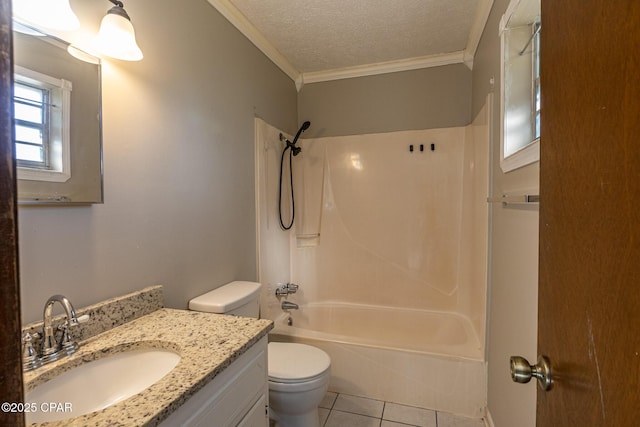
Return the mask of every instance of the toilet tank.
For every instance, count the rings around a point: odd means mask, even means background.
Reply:
[[[189,305],[190,310],[205,312],[259,318],[259,301],[261,284],[256,282],[240,281],[234,281],[190,300]]]

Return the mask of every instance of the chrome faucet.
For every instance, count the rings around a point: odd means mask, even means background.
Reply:
[[[60,354],[63,350],[67,354],[73,353],[77,347],[77,343],[71,341],[69,330],[70,326],[78,325],[78,323],[75,311],[70,301],[64,295],[54,295],[47,300],[44,308],[43,319],[43,338],[41,356],[43,363],[55,360],[66,354]],[[62,335],[59,343],[56,343],[52,324],[52,313],[55,302],[59,302],[63,307],[66,313],[66,322],[63,327]]]
[[[299,287],[297,284],[291,283],[285,283],[287,284],[282,284],[277,287],[275,293],[276,296],[280,296],[287,295],[292,293],[296,293]]]
[[[69,300],[63,295],[54,295],[47,300],[44,308],[43,317],[43,330],[41,335],[37,333],[33,334],[26,333],[23,337],[23,366],[26,370],[30,370],[47,363],[52,362],[75,352],[78,347],[78,343],[72,340],[70,328],[89,319],[88,315],[77,317],[73,306]],[[62,332],[59,341],[56,341],[54,329],[52,323],[52,318],[53,306],[57,301],[63,306],[66,316],[65,322],[61,324],[56,328]],[[33,349],[32,339],[42,337],[42,343],[41,350],[39,354]]]
[[[299,308],[298,304],[288,301],[282,301],[281,304],[281,308],[284,310],[295,310],[299,309]]]

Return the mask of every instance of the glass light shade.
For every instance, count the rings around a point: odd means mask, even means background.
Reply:
[[[14,0],[13,5],[13,13],[16,18],[34,26],[47,28],[56,30],[69,31],[74,30],[79,28],[80,24],[77,17],[70,7],[69,0]]]
[[[94,46],[98,51],[107,56],[118,59],[130,61],[138,61],[142,59],[143,55],[136,42],[134,29],[129,19],[122,15],[123,12],[113,10],[119,8],[116,6],[110,10],[102,20],[100,30],[94,42]]]
[[[67,52],[72,56],[82,61],[93,64],[100,64],[100,59],[96,56],[92,54],[87,52],[80,48],[72,44],[67,46]]]

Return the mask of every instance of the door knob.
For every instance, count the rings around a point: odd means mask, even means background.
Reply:
[[[539,356],[536,365],[530,365],[526,359],[520,356],[512,356],[510,359],[510,368],[512,380],[519,383],[528,383],[532,377],[536,378],[541,389],[546,391],[550,390],[552,385],[551,370],[549,359],[545,356]]]

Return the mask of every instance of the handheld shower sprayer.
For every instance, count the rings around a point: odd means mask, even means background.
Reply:
[[[310,121],[305,121],[298,130],[292,142],[287,139],[280,133],[280,140],[286,142],[286,145],[283,150],[281,158],[279,189],[278,198],[279,218],[281,227],[285,230],[289,230],[293,226],[295,215],[295,207],[293,186],[292,157],[298,155],[302,149],[296,145],[297,141],[301,134],[309,128],[311,124]],[[282,179],[285,154],[288,149],[289,151],[289,173],[291,193],[291,218],[289,223],[285,224],[282,217]]]
[[[296,146],[299,136],[310,127],[310,121],[305,121],[301,126],[297,132],[292,142],[287,139],[281,134],[281,141],[283,138],[286,143],[285,151],[287,149],[291,149],[291,154],[296,157],[301,151],[301,147]]]

